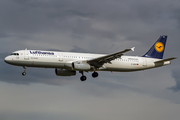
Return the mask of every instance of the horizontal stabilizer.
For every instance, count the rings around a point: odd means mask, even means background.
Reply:
[[[177,59],[177,57],[171,57],[173,58],[163,59],[159,61],[153,62],[156,63],[157,63],[169,61],[175,59]]]

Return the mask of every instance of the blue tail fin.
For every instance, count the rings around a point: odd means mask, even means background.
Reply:
[[[163,59],[163,55],[165,50],[165,48],[167,37],[166,35],[162,35],[164,36],[160,36],[159,38],[150,49],[146,54],[141,57],[147,57],[154,58]]]

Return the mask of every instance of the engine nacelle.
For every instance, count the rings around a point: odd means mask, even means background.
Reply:
[[[90,70],[91,68],[91,67],[88,63],[82,62],[73,62],[72,64],[72,68],[75,70],[82,70],[82,71],[86,70]]]
[[[63,69],[57,68],[55,70],[56,75],[59,76],[75,76],[76,75],[76,71]]]

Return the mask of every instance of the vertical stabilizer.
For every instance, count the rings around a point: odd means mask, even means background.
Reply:
[[[150,49],[146,54],[141,57],[147,57],[154,58],[163,59],[163,55],[165,50],[165,48],[167,37],[166,35],[162,35],[164,36],[160,36],[159,38]]]

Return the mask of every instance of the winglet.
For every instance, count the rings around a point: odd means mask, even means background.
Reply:
[[[135,47],[132,47],[131,50],[134,51]]]

